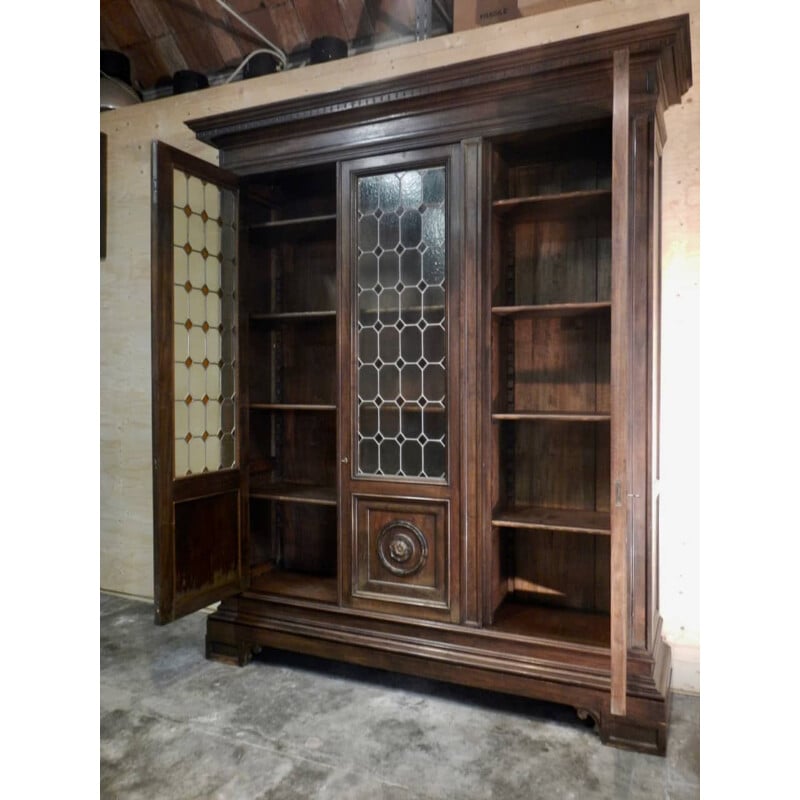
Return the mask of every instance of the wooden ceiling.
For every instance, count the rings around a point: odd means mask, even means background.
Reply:
[[[123,52],[130,60],[133,86],[144,92],[169,84],[175,72],[188,69],[203,73],[214,83],[214,77],[230,74],[249,53],[263,45],[262,41],[214,0],[100,0],[100,48]],[[418,14],[426,4],[417,0],[226,0],[228,5],[288,55],[291,65],[307,62],[310,41],[320,36],[335,36],[348,42],[352,52],[416,38]],[[431,26],[430,36],[452,31],[453,0],[429,0]]]

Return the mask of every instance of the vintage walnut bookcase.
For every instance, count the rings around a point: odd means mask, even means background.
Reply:
[[[220,151],[221,169],[155,142],[153,180],[153,354],[156,620],[161,624],[220,600],[207,625],[207,654],[245,663],[259,646],[288,649],[568,704],[595,720],[603,741],[662,754],[666,746],[670,660],[658,610],[658,418],[661,154],[666,135],[662,113],[691,86],[689,19],[685,15],[354,88],[192,121],[189,127]]]

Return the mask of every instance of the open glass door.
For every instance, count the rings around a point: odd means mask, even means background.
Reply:
[[[156,623],[163,624],[244,589],[247,576],[243,536],[246,529],[242,499],[238,415],[239,397],[237,332],[238,236],[238,188],[235,176],[159,142],[153,142],[152,249],[152,393],[154,493],[154,578]]]

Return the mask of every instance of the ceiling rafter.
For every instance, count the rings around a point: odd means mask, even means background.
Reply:
[[[101,49],[121,50],[130,60],[133,85],[145,94],[170,85],[174,72],[187,69],[203,73],[214,83],[223,80],[254,50],[263,46],[263,41],[214,0],[100,0]],[[294,67],[306,62],[312,39],[331,35],[346,41],[352,53],[414,38],[417,0],[226,0],[227,4],[284,52]],[[433,19],[439,24],[435,34],[447,32],[454,0],[437,0],[432,6]]]

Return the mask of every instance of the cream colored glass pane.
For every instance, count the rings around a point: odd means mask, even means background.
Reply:
[[[221,243],[221,228],[215,221],[210,220],[206,222],[205,229],[206,238],[205,243],[205,247],[209,253],[217,254],[220,253]]]
[[[182,363],[176,363],[174,366],[174,381],[175,391],[174,398],[182,403],[184,398],[189,394],[189,369]]]
[[[199,363],[203,361],[205,357],[205,335],[200,327],[194,325],[189,332],[189,355],[193,362]]]
[[[221,452],[220,441],[218,438],[210,436],[205,442],[206,450],[206,464],[209,470],[213,471],[218,470],[221,465]]]
[[[230,400],[226,400],[221,404],[222,422],[222,428],[225,433],[229,432],[233,430],[235,426],[235,410],[233,402]]]
[[[205,370],[199,360],[193,363],[189,369],[189,388],[191,396],[197,398],[202,398],[206,392]]]
[[[184,362],[188,355],[188,333],[183,323],[177,322],[174,326],[174,357],[175,361]]]
[[[220,192],[219,188],[212,184],[205,184],[205,209],[209,217],[213,219],[218,219],[220,216]]]
[[[207,376],[206,381],[207,393],[209,397],[215,398],[221,396],[221,387],[220,370],[218,366],[212,364],[206,369]]]
[[[187,202],[186,174],[176,169],[173,172],[173,205],[183,208]]]
[[[189,468],[192,474],[197,474],[202,473],[206,465],[205,460],[205,444],[201,438],[192,438],[188,444],[189,454]]]
[[[221,454],[221,462],[223,467],[232,467],[235,463],[235,444],[233,436],[229,434],[225,434],[220,440]]]
[[[200,290],[205,283],[205,260],[200,252],[193,252],[188,256],[189,270],[189,279],[193,287]]]
[[[189,294],[182,285],[175,285],[173,288],[174,299],[173,306],[173,320],[178,322],[185,321],[189,316]]]
[[[200,437],[205,431],[205,407],[201,400],[195,400],[188,406],[189,426],[189,431],[193,437]]]
[[[181,399],[174,402],[175,412],[175,435],[179,438],[185,435],[189,430],[189,410],[185,402]]]
[[[220,260],[213,256],[209,256],[206,262],[206,284],[210,291],[214,292],[218,291],[221,285],[220,274],[221,276],[221,265]]]
[[[236,205],[236,200],[234,192],[228,189],[223,189],[221,199],[221,216],[227,224],[232,224],[234,221],[234,213]]]
[[[211,328],[217,328],[221,321],[221,298],[215,294],[209,294],[206,298],[206,320]],[[209,360],[218,360],[213,358],[209,355]]]
[[[222,289],[225,295],[230,295],[234,292],[235,286],[235,267],[229,262],[224,262],[221,277]]]
[[[221,433],[221,406],[216,400],[209,400],[206,406],[206,428],[209,433],[210,434],[215,436]]]
[[[220,346],[220,333],[212,328],[208,332],[206,338],[206,356],[211,363],[215,364],[219,362],[221,357]],[[213,296],[207,297],[209,309],[214,305]],[[210,319],[208,324],[213,324]]]
[[[173,211],[173,244],[178,247],[183,247],[188,240],[188,219],[183,210],[176,207]]]
[[[236,231],[229,225],[224,225],[222,231],[222,248],[223,260],[230,261],[234,259],[236,251]]]
[[[225,398],[232,398],[235,392],[234,379],[234,372],[232,366],[227,364],[221,369],[222,377],[222,393]]]
[[[188,255],[182,247],[173,247],[174,283],[183,285],[189,279]]]
[[[174,182],[174,276],[173,303],[174,307],[175,389],[174,415],[176,428],[176,475],[194,474],[235,466],[235,442],[232,436],[233,414],[227,434],[220,438],[223,427],[222,407],[218,399],[221,395],[223,378],[219,363],[223,355],[223,344],[228,340],[229,357],[226,367],[226,384],[229,395],[235,392],[232,356],[235,305],[233,280],[227,280],[226,308],[218,294],[223,285],[222,266],[219,255],[223,247],[223,230],[230,234],[228,259],[235,255],[234,229],[218,224],[223,215],[231,223],[236,202],[233,194],[176,170]],[[224,323],[227,330],[222,336],[217,327]],[[183,399],[190,396],[195,399],[188,406]],[[192,252],[187,255],[183,248],[188,243]],[[188,433],[192,433],[188,444],[183,437]],[[188,217],[184,209],[188,205],[192,213]],[[205,223],[201,216],[203,210],[208,217]],[[185,289],[187,282],[192,287],[188,293]],[[229,262],[226,269],[236,269]],[[202,367],[206,358],[208,367]],[[186,328],[187,319],[192,325]]]
[[[194,176],[190,176],[188,180],[188,202],[194,213],[200,214],[204,208],[204,186],[202,180]]]
[[[189,218],[188,233],[188,240],[193,250],[201,251],[204,246],[204,225],[201,217],[195,213]]]
[[[189,448],[187,443],[182,439],[177,439],[175,442],[175,474],[179,476],[187,474],[189,467]]]
[[[188,295],[189,299],[189,317],[194,325],[201,326],[206,319],[206,300],[205,296],[200,289],[193,289]]]

